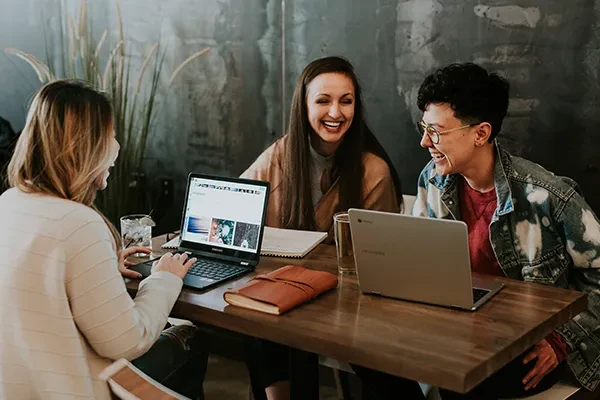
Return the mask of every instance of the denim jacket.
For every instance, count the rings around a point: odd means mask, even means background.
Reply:
[[[567,363],[583,387],[593,391],[599,383],[600,375],[600,222],[582,196],[576,182],[569,178],[557,176],[534,163],[511,155],[496,144],[496,158],[494,170],[494,179],[497,198],[497,206],[489,228],[492,249],[506,277],[513,279],[557,286],[585,292],[588,296],[588,308],[570,321],[556,330],[568,345]],[[417,198],[412,210],[412,215],[446,219],[460,219],[457,175],[441,176],[435,172],[435,164],[431,161],[419,175]]]

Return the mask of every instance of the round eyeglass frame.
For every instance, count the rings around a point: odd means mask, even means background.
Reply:
[[[433,126],[428,124],[421,120],[417,124],[417,132],[422,140],[424,134],[427,133],[431,140],[433,144],[439,144],[440,135],[451,132],[472,127],[481,124],[479,123],[474,123],[455,128],[450,129],[442,131],[437,131]]]

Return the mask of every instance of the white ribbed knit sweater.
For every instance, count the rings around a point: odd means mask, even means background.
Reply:
[[[110,399],[108,387],[97,378],[99,372],[113,360],[122,357],[131,360],[144,354],[158,338],[182,286],[182,280],[169,272],[159,272],[144,280],[135,299],[131,299],[120,275],[110,233],[102,219],[95,211],[81,204],[47,196],[24,193],[16,189],[11,189],[0,196],[0,399]]]

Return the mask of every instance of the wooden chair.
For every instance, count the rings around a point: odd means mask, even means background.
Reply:
[[[579,393],[583,394],[583,389],[578,385],[572,382],[568,381],[563,381],[561,380],[549,389],[539,394],[527,397],[524,399],[531,400],[563,400],[570,399],[574,400],[576,399],[575,395]]]
[[[592,392],[583,389],[576,381],[572,374],[568,371],[561,380],[560,380],[553,386],[547,390],[541,393],[520,399],[521,400],[587,400],[600,399],[600,388]],[[436,387],[431,389],[427,396],[427,400],[440,400],[439,393]],[[518,400],[516,399],[503,399],[506,400]]]
[[[165,387],[145,374],[125,359],[119,359],[103,370],[99,377],[103,381],[107,382],[113,394],[114,398],[125,400],[189,400],[188,398],[180,395]]]
[[[332,358],[323,356],[319,356],[319,364],[327,367],[332,369],[335,381],[338,399],[341,400],[351,400],[352,398],[350,392],[349,382],[348,378],[349,374],[354,374],[354,372],[348,363],[342,362]]]
[[[416,199],[416,196],[403,194],[403,199],[404,207],[403,214],[410,215],[411,211],[411,210]]]
[[[100,375],[100,379],[108,383],[115,398],[126,400],[184,400],[189,399],[174,392],[155,381],[138,369],[125,359],[121,359],[116,361],[104,370]],[[168,318],[170,325],[193,325],[192,321],[172,318]]]

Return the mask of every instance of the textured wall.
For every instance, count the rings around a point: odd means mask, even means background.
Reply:
[[[42,3],[35,0],[0,0],[0,50],[9,47],[18,48],[36,55],[43,59],[45,51],[42,29],[39,25],[46,8]],[[24,124],[27,102],[31,95],[39,86],[35,73],[30,68],[14,57],[0,51],[0,116],[8,120],[15,129],[21,129]]]
[[[275,17],[266,0],[219,1],[215,0],[192,1],[150,2],[142,0],[130,0],[122,4],[123,21],[141,21],[125,27],[134,40],[131,52],[145,54],[159,37],[167,49],[164,79],[165,84],[172,70],[191,53],[208,46],[212,48],[211,52],[190,64],[170,88],[162,93],[160,115],[157,129],[160,133],[150,145],[150,153],[158,170],[181,174],[191,170],[215,173],[235,173],[245,167],[270,139],[270,132],[279,126],[279,58],[275,28],[269,26],[269,18]],[[139,11],[142,7],[146,10],[141,18]],[[148,30],[150,26],[157,27],[153,32]]]
[[[187,171],[194,171],[237,175],[282,131],[297,75],[310,60],[326,55],[346,55],[355,65],[362,81],[367,103],[368,121],[396,164],[407,193],[414,193],[416,178],[428,157],[419,147],[413,123],[420,117],[415,105],[416,92],[426,72],[453,61],[475,61],[508,77],[512,85],[510,109],[500,140],[514,153],[528,157],[555,172],[576,178],[594,209],[600,212],[600,191],[598,187],[598,149],[600,114],[598,108],[599,32],[600,1],[584,0],[512,0],[475,1],[471,0],[200,0],[121,0],[126,33],[131,40],[129,50],[139,63],[159,37],[167,50],[165,70],[169,72],[190,53],[209,45],[214,51],[191,64],[168,91],[161,92],[157,133],[150,144],[148,165],[154,177],[175,177],[177,194],[172,216],[175,221]],[[3,0],[4,12],[0,13],[0,45],[25,48],[44,59],[42,32],[35,22],[39,16],[35,0]],[[0,58],[0,113],[20,129],[24,115],[23,105],[33,88],[2,54]],[[95,26],[107,25],[116,30],[113,2],[91,1]],[[34,81],[33,75],[27,70],[27,79]]]
[[[389,152],[400,173],[406,192],[413,193],[415,179],[428,155],[418,147],[413,125],[420,115],[416,106],[417,91],[426,71],[453,62],[475,61],[492,70],[501,72],[512,83],[509,113],[499,140],[514,153],[530,158],[557,173],[568,175],[578,180],[591,204],[600,212],[600,191],[597,187],[599,159],[596,142],[600,137],[598,126],[598,29],[599,1],[531,1],[411,0],[407,1],[381,0],[371,2],[336,0],[317,2],[309,0],[290,1],[286,11],[287,99],[289,104],[294,79],[308,61],[323,55],[344,54],[355,64],[363,82],[367,99],[370,124]]]

